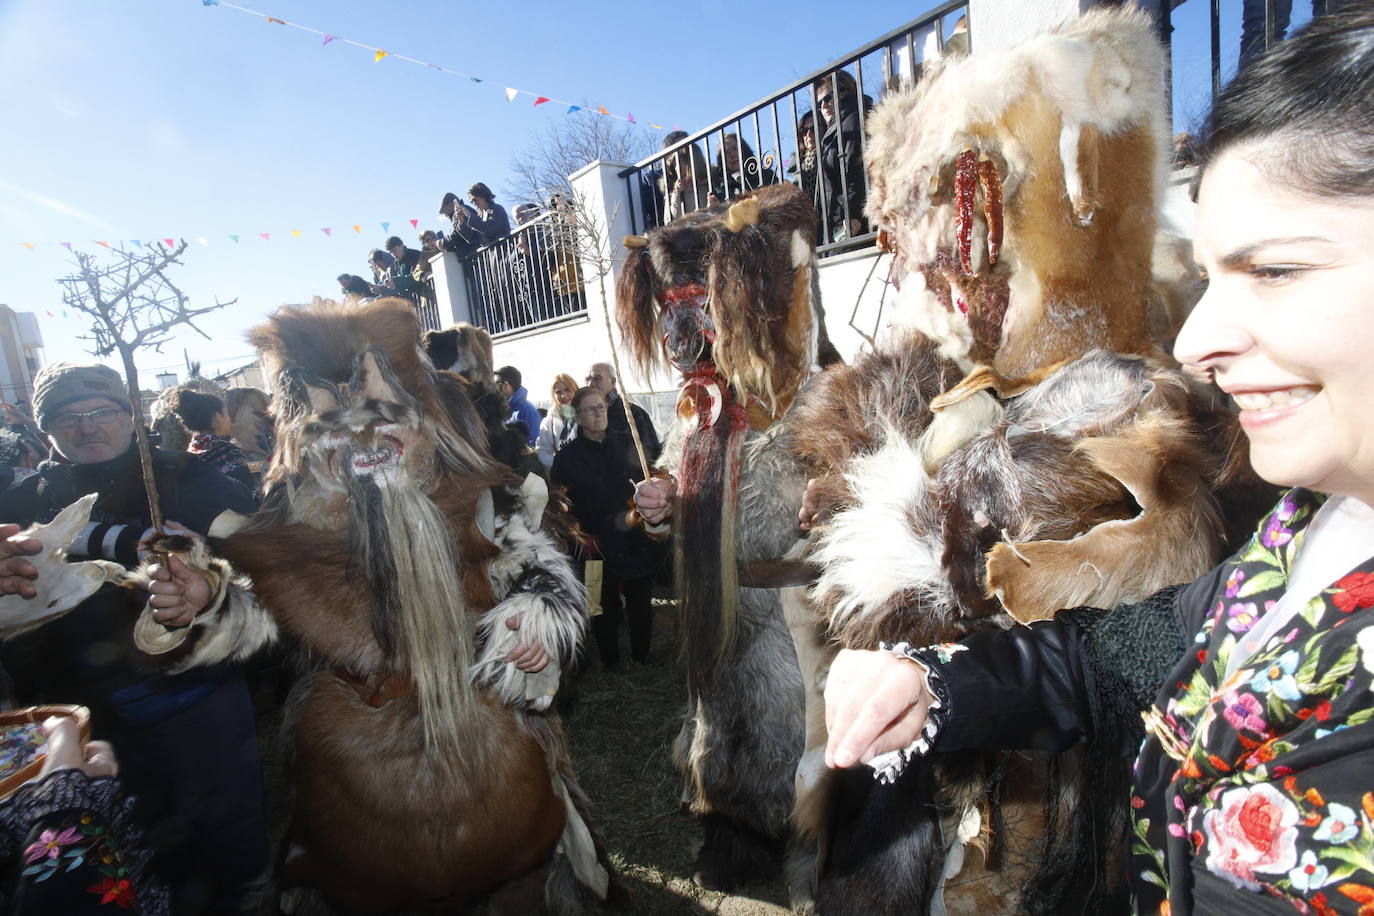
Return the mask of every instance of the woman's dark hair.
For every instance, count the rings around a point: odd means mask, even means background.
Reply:
[[[727,134],[722,139],[722,143],[717,155],[717,164],[724,169],[725,162],[725,147],[727,142],[732,139],[736,142],[737,146],[736,150],[739,158],[740,167],[743,168],[744,164],[755,157],[751,146],[743,138],[736,134]]]
[[[1200,175],[1227,149],[1252,142],[1273,142],[1260,152],[1265,170],[1284,186],[1319,197],[1374,196],[1374,8],[1349,9],[1317,17],[1299,33],[1256,58],[1220,93],[1204,128],[1202,149],[1198,158]]]
[[[582,402],[588,397],[593,395],[605,398],[600,391],[590,386],[585,386],[578,389],[573,396],[570,405],[575,411],[579,410]]]
[[[218,397],[182,388],[174,394],[171,401],[172,410],[186,427],[193,432],[202,433],[209,433],[213,431],[213,420],[215,415],[224,410],[224,402]]]
[[[494,202],[495,196],[487,185],[481,182],[476,182],[468,190],[468,197],[480,197],[490,202]]]

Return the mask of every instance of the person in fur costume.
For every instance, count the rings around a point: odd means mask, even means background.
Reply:
[[[781,419],[816,364],[838,360],[826,334],[816,286],[814,212],[804,193],[789,184],[758,189],[727,208],[720,204],[682,217],[644,237],[634,237],[617,285],[618,321],[629,353],[646,371],[664,356],[683,379],[675,424],[668,435],[661,466],[670,474],[641,484],[636,499],[649,521],[666,530],[670,504],[689,683],[689,705],[673,754],[685,780],[684,801],[703,819],[704,843],[695,863],[695,880],[708,888],[731,889],[776,873],[790,834],[795,765],[803,749],[802,682],[779,588],[778,560],[799,543],[794,509],[806,483]],[[808,881],[791,876],[794,898],[809,896]]]
[[[792,410],[799,452],[813,476],[802,519],[813,532],[806,556],[824,570],[811,593],[832,649],[808,678],[808,732],[796,821],[819,848],[819,913],[940,912],[961,914],[1107,912],[1125,888],[1105,879],[1108,862],[1123,851],[1100,821],[1063,819],[1093,805],[1063,806],[1052,759],[973,752],[936,755],[905,769],[899,754],[872,761],[875,773],[826,770],[821,763],[827,730],[820,693],[834,645],[857,649],[914,638],[923,644],[1052,616],[1059,608],[1142,600],[1163,586],[1191,580],[1215,563],[1229,534],[1223,522],[1246,475],[1229,463],[1229,417],[1210,393],[1181,372],[1150,334],[1154,284],[1152,263],[1167,147],[1163,101],[1163,56],[1149,15],[1135,10],[1096,10],[1004,53],[951,60],[916,86],[886,98],[871,117],[869,217],[881,230],[901,292],[894,328],[875,354],[819,377]],[[1047,855],[1042,840],[1067,829],[1081,858]],[[1111,765],[1066,763],[1101,788]]]
[[[150,661],[173,671],[245,657],[282,637],[294,640],[311,666],[288,700],[295,796],[280,883],[309,889],[349,912],[458,912],[548,864],[544,901],[551,913],[578,913],[608,893],[608,869],[586,820],[586,804],[572,772],[560,726],[550,707],[562,667],[575,654],[585,628],[585,592],[548,531],[547,490],[537,476],[520,480],[488,454],[483,426],[458,377],[436,371],[422,349],[413,308],[394,298],[357,306],[318,301],[307,307],[284,307],[250,334],[278,391],[273,404],[277,440],[262,509],[250,518],[222,518],[211,531],[213,554],[199,541],[162,544],[198,575],[151,574],[161,607],[140,617],[133,637]]]

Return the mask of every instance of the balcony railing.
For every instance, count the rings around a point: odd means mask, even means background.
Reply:
[[[583,312],[587,306],[578,261],[578,239],[574,217],[559,210],[540,216],[517,227],[511,235],[477,251],[464,262],[464,275],[473,322],[494,335],[519,330],[524,330]]]
[[[767,185],[787,181],[797,184],[812,195],[818,214],[818,253],[823,256],[872,245],[875,237],[863,215],[868,181],[862,164],[866,146],[865,121],[873,104],[892,89],[919,80],[924,63],[944,53],[968,53],[968,36],[964,32],[958,47],[944,48],[958,17],[966,15],[966,0],[951,0],[767,97],[671,145],[622,172],[632,205],[630,214],[634,232],[640,233],[664,224],[671,218]],[[819,116],[818,95],[828,107]]]

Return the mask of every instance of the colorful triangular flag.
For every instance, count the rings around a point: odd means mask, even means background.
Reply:
[[[513,102],[518,94],[518,90],[510,87],[505,87],[504,91],[507,101]]]
[[[53,313],[49,310],[45,310],[45,314],[49,317],[55,317]]]
[[[335,36],[326,34],[323,38],[322,46],[326,46],[330,43],[335,40]]]
[[[582,110],[580,106],[574,105],[569,105],[567,109],[566,114],[571,114],[578,111]]]
[[[68,311],[64,309],[63,311],[62,309],[62,315],[65,319],[69,317]]]
[[[418,228],[418,224],[419,220],[417,219],[410,219],[409,221],[413,228]]]
[[[656,123],[650,122],[650,127],[654,129],[661,130],[663,129],[662,125]]]
[[[106,241],[97,241],[96,243],[101,246],[108,249],[112,246]]]
[[[219,0],[202,0],[203,6],[208,6],[219,5]]]
[[[611,114],[604,106],[598,105],[597,110],[600,114],[605,115],[609,115]]]
[[[230,234],[229,236],[234,243],[239,245],[240,241],[240,234]]]
[[[63,242],[59,243],[70,251],[72,250],[72,243],[68,241]]]
[[[290,230],[291,235],[296,238],[301,238],[301,230]]]
[[[266,241],[270,242],[270,232],[262,232],[258,235]]]
[[[537,96],[534,102],[532,107],[551,101],[548,97]]]
[[[36,251],[35,246],[31,243],[26,242],[21,244],[30,249]]]
[[[379,62],[389,54],[389,52],[383,50],[377,49],[374,56],[374,63]]]
[[[139,248],[143,248],[143,243],[137,239],[130,240],[134,246]]]
[[[390,223],[389,221],[385,222],[381,222],[380,225],[384,233],[389,231],[389,227]]]
[[[161,241],[169,248],[174,247],[175,243],[175,240],[171,238],[165,238]]]
[[[627,112],[627,121],[630,123],[637,123],[635,118],[633,114]]]
[[[332,237],[332,228],[322,228],[321,231],[328,237]]]
[[[484,81],[480,78],[474,77],[469,77],[470,80],[475,83],[480,83]]]
[[[351,227],[357,235],[362,233],[362,229],[361,225],[355,224]]]
[[[284,21],[273,17],[267,16],[265,18],[267,23],[272,23],[281,25],[285,26],[287,23]]]

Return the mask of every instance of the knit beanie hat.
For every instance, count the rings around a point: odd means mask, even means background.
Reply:
[[[69,403],[95,397],[105,397],[132,413],[132,406],[124,381],[116,371],[104,365],[58,362],[45,365],[34,378],[33,402],[36,418],[42,427],[53,412]]]

